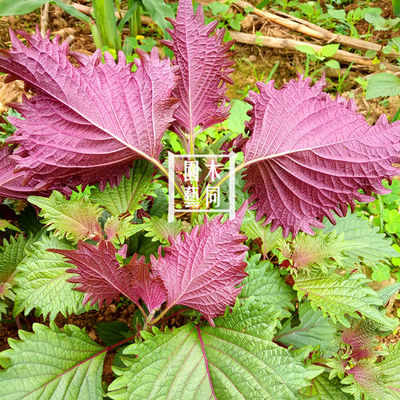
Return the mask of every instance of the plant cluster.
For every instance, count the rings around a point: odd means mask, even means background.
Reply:
[[[338,34],[347,35],[353,38],[370,40],[376,33],[392,32],[388,39],[377,39],[382,45],[382,50],[378,52],[371,49],[363,53],[359,51],[355,52],[372,60],[373,64],[380,65],[382,58],[391,53],[400,55],[400,38],[397,33],[400,27],[400,3],[396,0],[392,1],[395,18],[385,18],[381,15],[383,11],[380,7],[371,7],[370,2],[357,2],[358,7],[347,11],[343,7],[348,1],[332,1],[321,4],[315,1],[301,2],[294,0],[289,1],[283,0],[275,1],[261,1],[256,8],[267,6],[276,8],[280,11],[285,11],[298,18],[304,19],[312,23],[330,30]],[[323,73],[326,67],[336,70],[337,80],[329,80],[331,91],[342,93],[345,87],[351,85],[352,81],[360,85],[367,100],[378,97],[393,96],[399,94],[399,78],[393,73],[384,72],[385,66],[379,66],[382,72],[368,76],[367,80],[360,76],[351,81],[348,77],[352,64],[343,72],[340,63],[332,58],[337,52],[340,46],[333,44],[324,45],[319,52],[309,45],[298,45],[296,49],[307,55],[303,69],[305,76],[311,76],[315,81]],[[356,25],[362,22],[369,24],[366,34],[359,33]],[[393,58],[393,63],[398,66],[400,57]],[[387,106],[388,102],[383,100],[382,105]],[[398,112],[396,118],[400,117]],[[340,50],[344,50],[343,45]]]
[[[141,16],[144,9],[152,19],[158,26],[165,36],[166,30],[170,25],[166,18],[170,18],[174,17],[174,12],[170,5],[161,0],[128,0],[126,10],[121,10],[121,2],[118,0],[93,0],[93,7],[92,16],[87,15],[68,1],[58,0],[3,0],[0,5],[0,16],[16,15],[27,14],[47,3],[56,5],[66,12],[89,26],[91,31],[93,40],[97,48],[99,48],[112,54],[116,58],[119,50],[123,50],[126,56],[131,56],[132,50],[138,47],[141,47],[136,39],[142,30]],[[130,36],[122,37],[122,31],[128,23]],[[142,45],[148,47],[150,39],[151,49],[155,43],[148,37]]]
[[[13,79],[23,79],[33,95],[14,106],[20,115],[8,117],[0,154],[0,196],[10,217],[0,220],[0,231],[5,238],[0,251],[0,314],[34,314],[49,319],[49,325],[34,323],[32,332],[19,330],[19,340],[9,339],[10,348],[0,353],[0,397],[6,399],[99,399],[106,394],[111,399],[348,399],[398,400],[400,391],[399,375],[400,345],[375,347],[376,336],[385,336],[398,328],[398,319],[385,316],[385,305],[399,290],[398,283],[376,292],[367,277],[386,268],[396,252],[389,237],[354,212],[356,201],[367,202],[391,192],[381,181],[399,174],[400,122],[389,124],[384,115],[371,127],[357,111],[354,101],[331,97],[323,91],[325,83],[299,77],[278,90],[272,81],[257,84],[258,90],[249,93],[246,107],[234,102],[230,111],[241,114],[228,117],[231,104],[225,93],[231,75],[230,42],[224,43],[224,30],[215,30],[218,21],[205,25],[201,6],[194,14],[191,0],[181,0],[165,45],[175,54],[172,60],[160,58],[156,47],[148,54],[138,49],[139,58],[131,65],[120,51],[117,63],[111,54],[99,50],[90,56],[70,51],[67,43],[21,32],[10,32],[13,47],[0,55],[0,70]],[[239,153],[236,169],[236,218],[224,222],[217,212],[205,217],[195,212],[169,223],[167,219],[167,148],[193,156],[196,151],[211,154]],[[86,332],[73,325],[58,326],[53,322],[58,314],[77,314],[122,300],[136,305],[132,328],[116,323],[97,327],[106,347],[93,341]],[[106,353],[114,352],[113,370],[117,378],[106,388],[101,379]],[[234,128],[215,141],[215,126],[221,122]],[[175,179],[177,202],[183,191],[179,179]],[[217,184],[222,186],[228,177],[223,174]],[[242,116],[247,107],[249,119]]]
[[[266,5],[273,6],[278,6],[284,10],[286,10],[297,17],[305,18],[311,22],[329,29],[333,29],[340,34],[349,34],[353,37],[362,38],[371,36],[370,31],[365,35],[360,35],[355,24],[363,20],[370,24],[369,31],[376,30],[384,31],[393,29],[398,31],[400,22],[400,14],[397,1],[393,1],[393,7],[396,18],[383,18],[381,15],[383,10],[378,7],[370,7],[368,2],[361,2],[359,7],[346,11],[344,7],[343,1],[330,1],[323,5],[316,1],[301,2],[297,0],[285,1],[287,0],[279,0],[275,1],[262,1],[256,7],[261,8]]]

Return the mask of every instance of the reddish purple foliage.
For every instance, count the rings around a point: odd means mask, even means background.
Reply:
[[[145,263],[143,255],[139,260],[135,254],[128,265],[132,274],[131,280],[130,281],[133,289],[137,295],[137,299],[133,299],[137,303],[140,297],[144,301],[150,313],[151,312],[159,308],[166,300],[166,291],[160,278],[158,277],[153,277],[150,270],[150,264]]]
[[[248,126],[251,136],[244,149],[245,159],[248,166],[246,173],[247,187],[251,193],[250,201],[255,201],[252,208],[257,210],[257,219],[267,216],[265,224],[272,222],[272,231],[282,225],[286,237],[290,231],[295,234],[300,230],[313,234],[311,227],[323,227],[321,220],[325,215],[334,222],[333,212],[343,217],[346,213],[348,204],[354,205],[354,199],[366,202],[372,201],[371,191],[380,194],[389,193],[382,185],[382,179],[398,174],[400,169],[392,166],[393,162],[399,162],[400,140],[400,121],[388,125],[386,117],[382,116],[374,127],[369,126],[363,116],[358,114],[354,99],[348,102],[339,96],[334,100],[327,94],[322,91],[325,84],[324,80],[320,80],[314,86],[310,86],[310,79],[291,81],[280,90],[275,90],[273,80],[267,84],[257,83],[261,93],[250,92],[248,102],[254,106]],[[359,193],[359,189],[363,189],[365,194]]]
[[[226,306],[233,304],[241,289],[237,287],[242,281],[246,275],[244,271],[246,264],[244,260],[247,247],[241,244],[247,237],[238,233],[247,207],[246,202],[238,211],[235,219],[221,224],[221,217],[217,217],[210,221],[206,219],[203,225],[194,227],[190,233],[183,233],[183,238],[179,236],[173,241],[170,247],[164,248],[165,256],[161,258],[161,248],[159,252],[159,258],[152,257],[152,267],[155,275],[160,277],[168,293],[167,300],[167,307],[179,304],[188,306],[201,312],[209,322],[213,325],[212,319],[224,313]]]
[[[151,311],[159,306],[166,300],[165,290],[160,282],[156,277],[154,280],[149,271],[149,265],[144,262],[144,256],[138,259],[136,255],[128,265],[121,266],[116,258],[117,250],[111,242],[103,240],[96,246],[79,241],[77,250],[65,250],[53,249],[48,251],[63,255],[69,260],[67,261],[78,268],[69,269],[67,272],[78,275],[67,280],[81,285],[76,289],[86,293],[83,304],[85,304],[90,300],[92,305],[98,302],[100,306],[104,303],[109,304],[115,299],[118,300],[120,295],[123,294],[137,304],[141,297]]]
[[[175,55],[174,64],[180,67],[178,73],[180,78],[173,94],[180,102],[174,116],[177,120],[172,125],[175,132],[194,132],[195,127],[199,125],[206,128],[218,122],[225,120],[229,114],[229,107],[225,106],[225,82],[233,83],[229,75],[233,71],[230,67],[235,63],[229,59],[229,50],[233,42],[223,43],[224,30],[217,30],[215,35],[211,36],[219,21],[214,21],[205,27],[203,9],[199,5],[194,15],[192,0],[181,0],[178,7],[177,20],[170,20],[175,30],[168,30],[173,40],[166,40],[162,42],[173,51]]]
[[[375,335],[373,330],[368,328],[367,322],[363,321],[358,323],[354,326],[349,328],[345,328],[342,333],[341,340],[345,343],[351,346],[351,356],[354,360],[358,361],[364,358],[368,358],[373,356],[374,352],[374,343]]]
[[[0,147],[0,200],[5,197],[12,198],[26,199],[29,195],[35,195],[46,194],[42,183],[33,181],[26,185],[23,184],[24,174],[23,172],[14,172],[16,165],[15,161],[11,159],[12,150],[6,146],[2,148]]]
[[[21,146],[12,154],[20,170],[25,170],[25,179],[34,178],[47,182],[63,183],[70,186],[100,182],[103,186],[107,180],[116,184],[124,172],[128,170],[135,158],[157,158],[162,148],[161,139],[167,127],[171,122],[176,106],[171,94],[176,82],[175,70],[167,60],[160,61],[157,49],[153,49],[151,56],[141,51],[136,71],[132,73],[130,64],[126,64],[124,55],[120,52],[117,64],[109,53],[105,53],[105,64],[101,63],[101,50],[97,51],[90,57],[69,52],[66,41],[60,46],[57,38],[52,41],[48,38],[42,39],[39,33],[31,36],[23,32],[19,32],[30,44],[26,47],[11,30],[12,49],[0,55],[0,70],[26,82],[36,95],[16,108],[26,120],[9,118],[18,129],[8,140]],[[81,66],[76,67],[69,59],[74,56]]]
[[[84,305],[90,300],[92,305],[98,302],[100,306],[104,303],[109,304],[115,299],[119,299],[121,293],[132,300],[138,296],[129,284],[131,273],[129,268],[121,267],[116,258],[116,249],[111,242],[101,240],[98,246],[79,241],[77,250],[66,250],[52,249],[48,251],[63,255],[67,258],[67,261],[77,267],[68,270],[67,272],[78,275],[67,280],[70,282],[80,284],[77,290],[85,292]]]
[[[368,391],[369,394],[374,394],[381,393],[382,389],[379,384],[379,380],[374,368],[371,364],[363,363],[359,363],[345,372],[348,374],[353,375],[355,382],[363,388]]]

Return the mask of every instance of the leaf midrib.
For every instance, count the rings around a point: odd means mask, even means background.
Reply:
[[[87,362],[92,360],[101,354],[108,351],[108,347],[104,348],[100,351],[94,354],[86,359],[79,362],[68,369],[57,375],[53,378],[44,384],[23,396],[22,399],[26,398],[37,391],[45,387],[56,380],[59,379],[67,373],[74,370],[75,369]],[[89,350],[82,350],[85,352],[91,351]]]
[[[256,358],[264,364],[275,378],[277,382],[279,382],[285,387],[286,387],[289,393],[293,395],[293,393],[289,386],[287,386],[287,383],[281,380],[281,376],[269,365],[262,359],[257,356],[257,355],[242,347],[236,343],[212,334],[205,331],[200,331],[217,339],[237,347],[247,353]],[[239,335],[247,335],[257,340],[262,343],[269,342],[272,346],[276,345],[274,343],[254,335],[250,335],[244,332],[237,331],[223,327],[217,327],[213,329],[219,329],[226,330],[230,331]],[[240,366],[241,364],[237,360],[236,361]],[[210,345],[205,344],[206,347]],[[261,386],[265,388],[262,384]],[[242,368],[246,369],[245,367]]]

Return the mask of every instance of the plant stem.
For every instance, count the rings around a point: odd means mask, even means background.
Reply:
[[[148,321],[149,326],[150,325],[154,325],[155,324],[163,318],[166,314],[173,306],[175,304],[172,304],[164,309],[155,319]]]
[[[191,157],[191,160],[195,161],[195,156],[194,158],[195,150],[195,138],[196,136],[192,127],[191,129],[188,136],[188,152]],[[193,225],[193,222],[197,216],[199,212],[192,212],[190,216],[191,222]],[[192,181],[190,182],[198,193],[199,188],[198,183],[197,181]],[[183,197],[181,198],[184,198],[184,194]]]
[[[138,302],[136,305],[143,315],[145,320],[145,322],[148,318],[148,316],[141,305]]]
[[[147,332],[150,332],[151,330],[151,325],[148,323],[153,319],[155,311],[153,311],[145,320],[145,322],[143,326],[143,330]]]
[[[15,318],[15,320],[17,327],[18,330],[21,330],[22,328],[19,317],[19,316],[18,314]]]
[[[384,231],[383,218],[383,214],[384,208],[382,199],[381,195],[377,195],[379,207],[379,220],[380,232],[383,233]]]
[[[115,6],[113,0],[94,0],[93,3],[94,15],[98,29],[100,33],[102,38],[103,44],[117,51],[121,49],[121,42],[120,37],[118,33],[115,16]]]
[[[141,7],[139,1],[135,0],[128,0],[128,10],[133,7],[135,8],[133,14],[129,20],[130,36],[135,37],[140,34],[141,26],[141,19],[140,21],[141,13]]]
[[[229,177],[229,173],[228,173],[218,181],[214,187],[218,187],[222,185]],[[245,166],[245,162],[244,162],[236,167],[234,172],[235,174],[241,170]],[[205,192],[203,192],[200,198],[201,203],[202,202],[203,201],[205,196]],[[202,203],[199,205],[201,206],[205,205]]]
[[[194,155],[195,151],[195,137],[193,129],[191,129],[191,131],[189,133],[189,153],[190,155]]]
[[[141,32],[141,7],[139,3],[135,12],[134,16],[136,20],[136,25],[138,34],[142,33]]]
[[[165,319],[168,320],[169,320],[174,317],[181,314],[182,313],[188,310],[190,310],[190,308],[188,307],[183,309],[182,309],[175,312],[170,315]]]
[[[170,179],[168,171],[163,165],[156,160],[155,159],[151,159],[151,162],[158,167],[163,174],[169,179]],[[174,181],[174,185],[177,191],[180,195],[183,199],[184,198],[184,194],[183,191],[176,181],[175,179]]]
[[[93,21],[89,24],[94,43],[96,47],[101,49],[103,46],[103,42],[102,37],[98,28],[95,22]]]

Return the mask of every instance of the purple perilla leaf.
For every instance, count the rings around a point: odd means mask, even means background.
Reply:
[[[144,256],[138,259],[136,253],[132,258],[130,262],[126,267],[130,268],[132,276],[130,280],[133,290],[136,290],[137,298],[133,300],[137,303],[141,297],[150,313],[159,308],[166,300],[166,291],[160,278],[158,277],[154,277],[150,269],[150,265],[144,262]]]
[[[334,223],[333,211],[340,216],[346,215],[348,203],[354,208],[354,200],[366,202],[372,201],[371,192],[382,194],[390,192],[382,186],[382,179],[391,177],[399,173],[399,169],[391,165],[399,161],[400,141],[400,120],[389,125],[385,116],[381,117],[375,126],[368,125],[363,116],[358,113],[354,100],[347,101],[339,96],[334,101],[323,90],[325,84],[324,80],[318,81],[314,86],[310,86],[310,79],[292,80],[280,90],[275,90],[273,80],[266,84],[259,83],[260,94],[251,91],[247,102],[253,105],[248,126],[251,136],[244,149],[245,158],[247,187],[252,194],[249,200],[254,202],[252,208],[257,210],[257,219],[266,217],[264,224],[272,223],[271,229],[275,230],[279,226],[283,227],[284,237],[291,231],[295,236],[299,230],[313,234],[311,227],[323,227],[321,221],[325,215]]]
[[[135,255],[128,265],[121,266],[116,258],[117,250],[112,243],[104,240],[97,246],[82,242],[78,242],[78,250],[64,250],[52,249],[48,251],[63,255],[67,258],[67,261],[77,267],[68,270],[67,272],[77,275],[67,280],[81,285],[75,289],[86,293],[84,299],[84,305],[90,300],[92,305],[98,302],[100,306],[104,303],[109,304],[116,299],[122,294],[137,304],[141,297],[150,311],[160,306],[166,300],[166,294],[161,282],[158,278],[154,278],[150,272],[149,265],[145,263],[143,256],[139,258]]]
[[[27,185],[23,185],[24,173],[22,172],[14,173],[16,166],[15,161],[11,159],[12,151],[10,147],[4,146],[2,149],[0,146],[0,203],[2,198],[12,198],[25,199],[31,195],[47,194],[47,192],[41,182],[32,181]]]
[[[361,320],[354,324],[350,327],[344,328],[342,332],[341,339],[344,343],[351,346],[350,354],[353,359],[358,362],[362,359],[374,357],[374,349],[376,345],[375,340],[376,332],[368,326],[368,324],[365,320]]]
[[[183,232],[183,239],[180,235],[175,239],[170,238],[171,246],[164,248],[165,256],[161,258],[161,248],[158,260],[153,255],[151,261],[154,275],[160,277],[167,291],[167,308],[176,305],[185,305],[200,311],[213,326],[213,318],[223,314],[227,306],[233,304],[241,289],[237,287],[242,281],[246,275],[244,271],[246,264],[244,260],[247,247],[241,243],[246,240],[246,236],[239,234],[241,223],[247,207],[247,202],[238,211],[235,219],[221,224],[221,217],[217,217],[210,221],[206,219],[203,225],[194,227],[190,233]]]
[[[179,100],[179,105],[174,115],[176,121],[173,122],[172,127],[177,133],[194,133],[195,127],[199,125],[204,129],[218,122],[224,121],[229,116],[229,108],[225,104],[226,98],[225,93],[226,89],[225,82],[233,83],[229,75],[234,71],[230,68],[235,62],[229,59],[230,55],[229,50],[233,42],[223,43],[224,30],[217,30],[214,35],[210,36],[219,22],[215,20],[206,26],[204,24],[204,15],[202,7],[199,5],[195,14],[191,0],[181,0],[178,7],[177,18],[170,21],[174,28],[173,30],[166,29],[173,39],[161,41],[175,53],[174,65],[179,66],[178,75],[180,79],[172,94]]]
[[[126,64],[124,55],[120,52],[117,64],[109,53],[104,54],[105,63],[101,63],[101,54],[99,50],[89,57],[82,54],[70,53],[66,42],[58,45],[58,39],[41,38],[39,32],[31,36],[23,32],[19,32],[29,43],[25,46],[17,37],[14,32],[10,31],[12,48],[0,54],[0,71],[8,73],[14,78],[24,80],[37,96],[25,100],[17,109],[26,120],[9,119],[18,129],[7,141],[21,145],[12,155],[20,170],[24,171],[26,180],[31,178],[70,186],[100,182],[103,187],[108,180],[112,185],[118,182],[123,173],[127,173],[134,159],[143,158],[156,162],[162,147],[161,139],[167,127],[171,123],[176,101],[170,98],[176,82],[175,69],[167,60],[160,61],[157,49],[153,49],[151,56],[141,51],[136,71],[132,73],[130,64]]]

